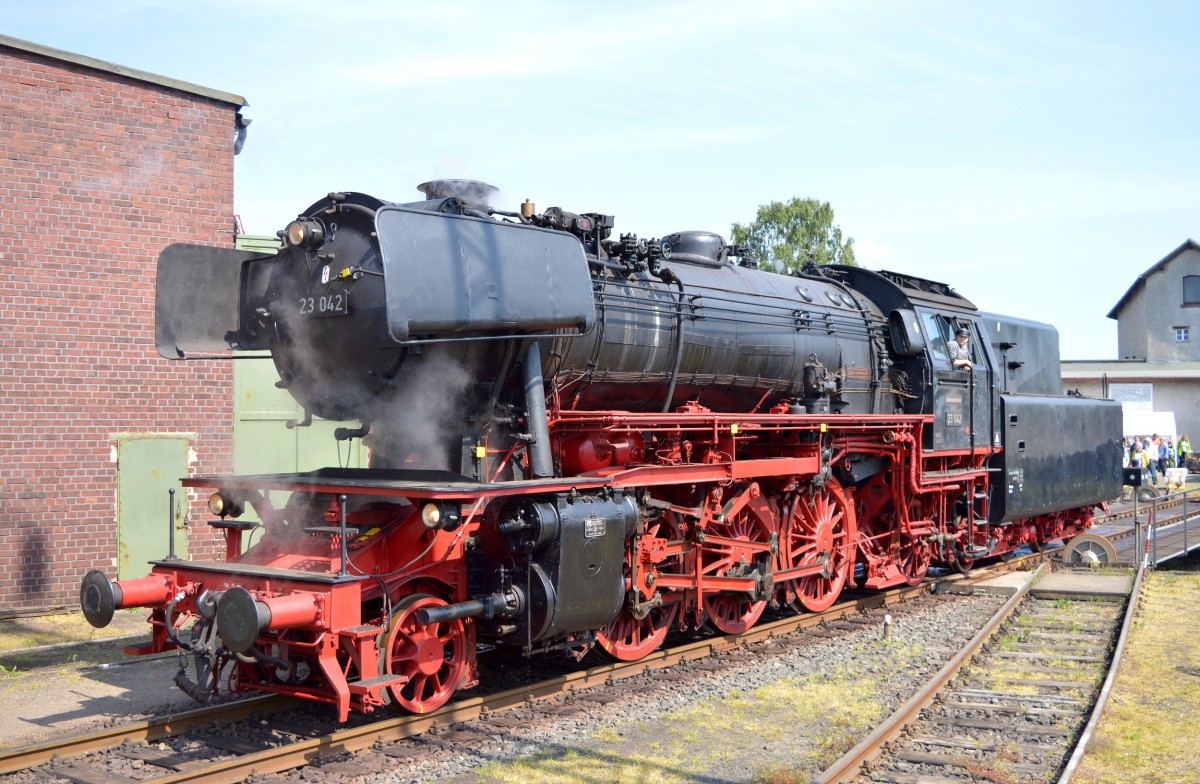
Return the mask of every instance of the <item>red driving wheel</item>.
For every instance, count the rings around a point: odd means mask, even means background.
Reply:
[[[799,578],[793,581],[796,608],[816,612],[824,611],[835,602],[845,584],[851,567],[853,516],[840,485],[830,479],[820,490],[809,490],[798,496],[793,505],[786,535],[785,568],[797,568],[822,563],[826,566],[822,573]]]
[[[748,547],[749,543],[764,544],[770,539],[770,510],[761,502],[753,502],[723,519],[716,517],[708,524],[706,541],[702,546],[701,558],[702,570],[706,575],[721,576],[746,571],[746,565],[757,561],[762,547]],[[724,592],[711,592],[704,595],[702,604],[709,624],[722,633],[732,635],[741,634],[750,628],[760,619],[767,605],[766,600],[756,600],[746,593]],[[717,538],[726,540],[718,543]]]
[[[603,629],[597,632],[597,649],[614,660],[623,661],[635,661],[644,657],[659,647],[667,636],[676,614],[677,603],[651,609],[645,617],[638,620],[626,608]]]
[[[636,661],[651,653],[663,643],[676,617],[679,606],[678,602],[670,602],[658,607],[652,608],[644,618],[637,619],[627,607],[605,627],[597,632],[596,638],[597,649],[609,658],[619,661]],[[670,540],[682,539],[682,531],[672,513],[664,513],[647,533],[652,537]],[[659,567],[663,571],[678,571],[680,558],[669,558]]]

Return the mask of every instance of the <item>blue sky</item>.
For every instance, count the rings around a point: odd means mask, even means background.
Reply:
[[[1104,317],[1138,275],[1190,237],[1200,239],[1200,49],[1192,41],[1200,23],[1200,5],[1194,3],[837,1],[751,2],[466,3],[133,0],[108,4],[50,0],[6,6],[0,33],[242,95],[253,123],[236,167],[235,206],[249,232],[270,235],[325,192],[356,189],[394,202],[420,199],[414,185],[437,176],[482,179],[502,188],[498,206],[514,206],[528,197],[539,205],[615,214],[619,231],[654,237],[687,228],[729,233],[730,223],[751,221],[759,204],[799,196],[830,201],[863,266],[900,271],[948,283],[983,309],[1050,322],[1060,329],[1064,358],[1115,358],[1117,323]]]

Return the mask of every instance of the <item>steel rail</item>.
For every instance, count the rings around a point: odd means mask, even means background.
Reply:
[[[974,637],[938,671],[930,681],[911,697],[882,724],[813,780],[815,784],[843,784],[857,778],[864,765],[881,756],[883,745],[898,738],[905,727],[917,717],[922,709],[931,704],[935,696],[958,672],[962,665],[984,645],[1024,598],[1032,585],[1047,569],[1047,565],[1042,563]]]
[[[1058,779],[1056,784],[1069,784],[1084,755],[1098,725],[1115,682],[1121,661],[1136,612],[1140,591],[1143,584],[1146,570],[1144,565],[1138,569],[1129,598],[1118,639],[1105,681],[1093,707],[1091,715],[1062,773]]]
[[[431,714],[402,716],[336,731],[327,735],[260,751],[208,765],[201,769],[183,771],[139,782],[143,784],[219,784],[243,779],[246,775],[275,773],[300,766],[330,754],[360,751],[379,743],[392,742],[481,717],[485,714],[499,713],[526,706],[531,703],[601,686],[654,670],[741,648],[817,624],[928,593],[929,584],[922,584],[838,604],[822,613],[785,618],[761,624],[740,635],[714,637],[659,651],[635,662],[618,662],[556,677],[542,682],[489,695],[457,701]]]
[[[225,721],[238,721],[252,716],[278,712],[296,707],[299,701],[276,695],[264,695],[215,706],[208,706],[183,712],[108,728],[78,736],[71,736],[0,751],[0,774],[11,773],[33,767],[55,759],[114,748],[127,741],[154,741],[184,732],[192,728],[205,725],[219,718]]]

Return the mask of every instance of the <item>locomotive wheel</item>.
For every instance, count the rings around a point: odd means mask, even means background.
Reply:
[[[909,586],[916,586],[924,579],[931,564],[932,556],[930,549],[922,539],[910,537],[898,532],[900,542],[897,566]]]
[[[1064,563],[1097,566],[1116,562],[1117,558],[1114,546],[1105,537],[1090,533],[1084,533],[1073,538],[1064,548],[1062,558]]]
[[[977,559],[966,556],[956,544],[951,551],[950,558],[950,566],[958,573],[965,576],[976,566]]]
[[[469,635],[462,619],[422,626],[416,619],[417,611],[425,607],[444,607],[448,603],[430,595],[416,594],[403,599],[393,612],[385,650],[385,671],[391,674],[409,676],[405,684],[388,687],[392,698],[407,711],[420,714],[435,710],[450,700],[462,681],[467,664]]]
[[[764,498],[755,492],[750,494],[744,506],[723,519],[715,518],[708,524],[706,533],[710,539],[701,552],[702,570],[707,575],[722,576],[742,568],[760,557],[762,550],[728,542],[712,542],[711,536],[747,543],[765,543],[769,540],[774,518]],[[744,593],[730,592],[714,592],[703,596],[702,606],[708,617],[706,622],[722,633],[734,635],[743,633],[757,622],[765,610],[767,603],[766,599],[756,600]]]
[[[652,609],[643,619],[638,619],[626,608],[605,627],[597,632],[597,649],[609,658],[619,661],[635,661],[644,657],[659,647],[669,632],[677,616],[680,604],[677,600]],[[653,537],[670,540],[682,539],[684,534],[673,512],[665,512],[647,532]],[[673,557],[664,561],[659,567],[660,571],[679,573],[683,566],[683,557]]]
[[[723,634],[736,635],[744,633],[760,619],[766,607],[767,601],[753,601],[743,594],[725,593],[714,593],[704,597],[704,607],[707,617],[707,623]]]
[[[783,568],[791,569],[820,563],[822,558],[827,558],[825,573],[800,578],[792,582],[796,596],[791,605],[796,609],[817,612],[825,610],[835,602],[845,584],[851,565],[849,541],[852,527],[849,508],[841,487],[833,481],[828,481],[824,488],[800,496],[792,506],[790,523],[786,532],[786,554]]]
[[[610,658],[619,661],[635,661],[644,657],[659,647],[666,637],[676,616],[678,604],[674,603],[654,608],[641,620],[636,619],[626,608],[603,629],[597,632],[597,649]]]

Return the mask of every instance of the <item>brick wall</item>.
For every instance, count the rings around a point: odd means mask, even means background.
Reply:
[[[112,573],[116,547],[116,466],[110,461],[111,436],[117,433],[195,432],[196,474],[231,470],[231,362],[172,363],[157,356],[154,337],[155,261],[160,250],[174,240],[231,247],[233,234],[232,200],[235,105],[0,45],[0,393],[0,614],[78,604],[78,581],[90,567]],[[210,532],[192,529],[190,554],[212,558],[219,550]]]

